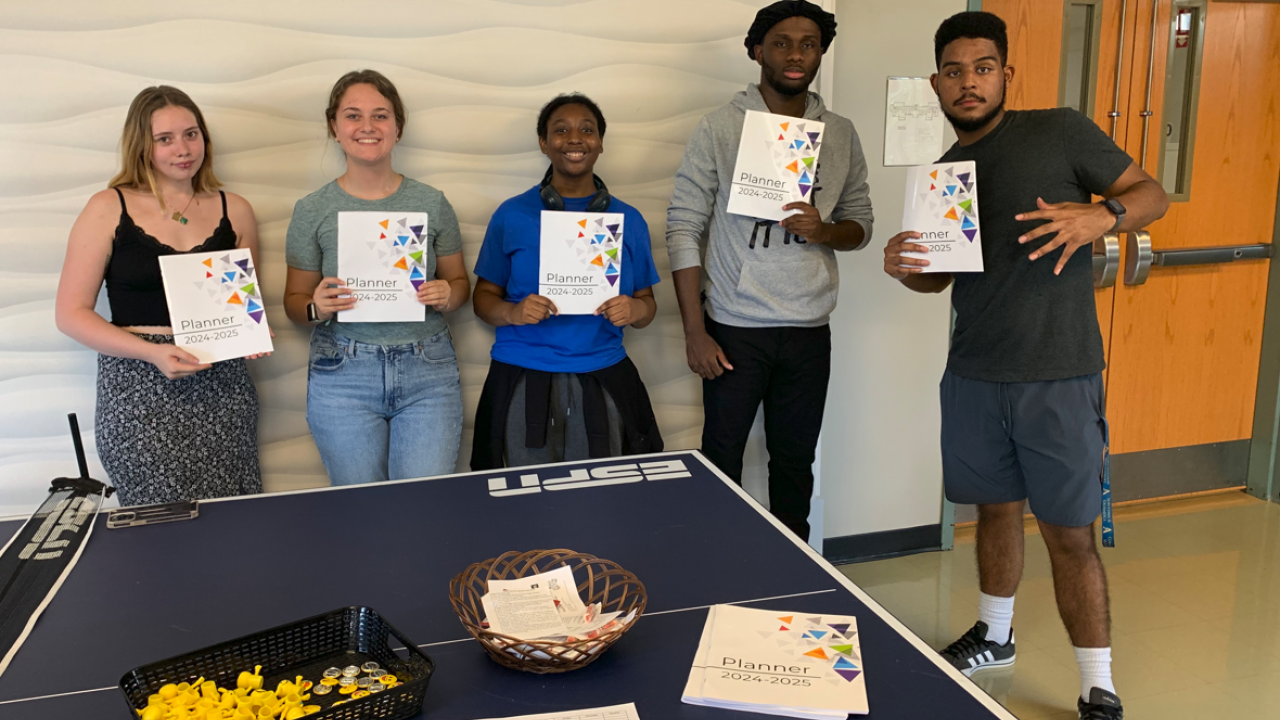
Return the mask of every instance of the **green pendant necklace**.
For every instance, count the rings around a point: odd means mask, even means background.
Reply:
[[[185,215],[186,210],[189,208],[194,198],[195,194],[194,191],[192,196],[182,211],[175,212],[171,215],[171,219],[184,225],[188,223],[188,219]]]

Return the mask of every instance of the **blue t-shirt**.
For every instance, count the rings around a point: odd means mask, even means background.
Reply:
[[[593,372],[613,365],[627,357],[622,344],[623,329],[596,315],[556,315],[534,325],[498,327],[490,356],[495,360],[533,370],[572,373]],[[536,187],[503,202],[491,217],[475,268],[477,276],[504,288],[506,301],[517,303],[529,295],[538,293],[542,201]],[[648,227],[640,212],[614,197],[607,212],[623,214],[623,256],[619,293],[629,296],[660,281],[651,253]],[[585,212],[590,198],[564,198],[566,211]]]

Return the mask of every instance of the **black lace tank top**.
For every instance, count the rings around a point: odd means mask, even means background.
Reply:
[[[163,285],[159,260],[160,256],[185,254],[161,242],[135,224],[128,213],[123,194],[116,188],[121,204],[121,216],[114,235],[112,250],[104,275],[113,324],[119,326],[170,326],[171,322]],[[237,238],[227,214],[226,193],[220,192],[223,213],[221,221],[210,237],[187,253],[235,249]]]

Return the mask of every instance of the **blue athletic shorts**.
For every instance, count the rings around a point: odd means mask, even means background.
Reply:
[[[941,444],[945,493],[949,501],[959,504],[992,504],[1029,500],[1031,512],[1040,520],[1055,525],[1073,527],[1090,525],[1101,514],[1101,478],[1107,441],[1102,374],[1095,374],[1054,381],[1021,383],[997,383],[962,378],[947,371],[940,384],[942,425]]]

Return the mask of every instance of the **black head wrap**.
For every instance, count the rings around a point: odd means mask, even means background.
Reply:
[[[766,33],[781,21],[797,16],[807,18],[816,23],[820,30],[822,51],[825,53],[835,36],[837,23],[833,14],[824,10],[819,6],[805,0],[781,0],[759,10],[750,28],[744,41],[749,57],[755,59],[754,50],[755,46],[762,44]]]

